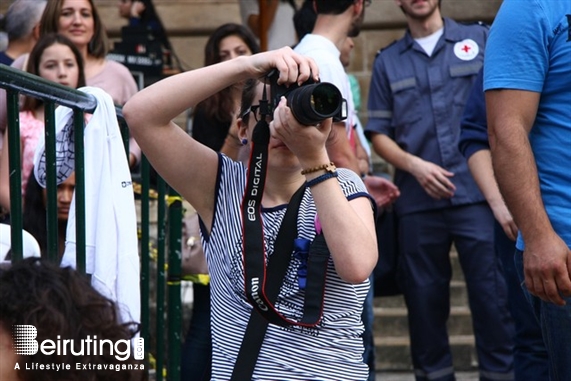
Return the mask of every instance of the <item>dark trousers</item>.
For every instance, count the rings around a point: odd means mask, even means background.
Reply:
[[[481,380],[513,380],[513,323],[507,308],[507,292],[499,261],[494,251],[494,218],[487,204],[479,203],[399,216],[399,240],[403,278],[403,292],[408,310],[412,360],[417,380],[455,380],[447,329],[447,322],[450,310],[450,282],[452,275],[450,256],[451,244],[455,244],[466,282],[476,344]]]
[[[508,308],[513,318],[515,327],[514,346],[514,373],[516,381],[549,381],[549,376],[547,351],[543,340],[540,326],[538,321],[534,315],[533,311],[522,290],[514,260],[515,242],[508,238],[500,225],[496,221],[495,228],[495,243],[497,254],[501,261],[503,273],[507,284],[508,294]]]
[[[523,255],[522,251],[516,250],[515,259],[515,264],[521,283],[523,293],[530,304],[536,318],[540,325],[545,346],[548,352],[549,376],[549,381],[569,381],[571,374],[571,297],[563,297],[567,304],[560,306],[544,301],[530,293],[524,283],[525,278],[524,274]]]
[[[210,285],[206,286],[194,283],[193,286],[193,306],[192,315],[188,332],[182,347],[181,372],[181,381],[206,381],[211,379],[211,364],[212,350],[211,337],[210,314]]]

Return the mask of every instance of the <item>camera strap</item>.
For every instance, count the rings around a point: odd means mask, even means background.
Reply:
[[[253,306],[231,377],[231,381],[251,380],[269,322],[282,326],[297,325],[313,327],[319,323],[322,316],[325,282],[329,257],[329,252],[323,234],[319,231],[309,249],[307,268],[307,279],[304,302],[304,313],[301,322],[292,321],[282,316],[273,305],[276,301],[290,262],[297,232],[297,220],[299,207],[306,188],[304,183],[293,195],[289,203],[274,245],[274,253],[265,267],[265,250],[263,234],[263,223],[261,219],[261,202],[265,180],[269,139],[269,127],[264,117],[256,126],[252,138],[252,151],[249,164],[246,190],[242,205],[244,247],[243,252],[246,292],[248,299]]]
[[[274,245],[274,252],[270,259],[266,268],[266,254],[263,233],[263,225],[261,213],[261,204],[266,175],[269,138],[269,127],[264,117],[254,128],[252,139],[252,150],[249,164],[246,190],[242,203],[243,233],[243,255],[245,278],[245,287],[247,298],[253,306],[268,322],[285,327],[293,325],[308,327],[314,327],[321,321],[323,305],[323,298],[329,253],[323,239],[324,250],[310,251],[307,264],[307,281],[304,300],[303,317],[299,322],[287,318],[277,311],[274,304],[288,269],[294,247],[294,242],[297,237],[297,218],[299,206],[305,190],[305,183],[296,191],[289,203]],[[319,245],[317,238],[312,246]],[[319,233],[316,238],[323,235]]]

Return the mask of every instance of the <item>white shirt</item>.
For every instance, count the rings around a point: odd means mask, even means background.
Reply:
[[[351,130],[355,124],[355,109],[349,81],[344,68],[340,60],[340,51],[332,41],[322,36],[314,34],[307,34],[294,49],[297,53],[313,58],[319,68],[319,75],[321,82],[328,82],[334,84],[340,91],[343,98],[347,100],[347,119],[345,120],[347,135],[350,136]]]
[[[425,51],[428,55],[429,56],[431,56],[438,41],[443,34],[443,27],[432,34],[428,36],[420,38],[416,38],[415,40]]]
[[[272,50],[281,48],[285,46],[293,46],[297,41],[296,34],[293,22],[293,18],[295,11],[289,3],[280,1],[274,19],[267,32],[268,50]],[[259,7],[258,0],[240,0],[240,11],[243,25],[248,25],[248,19],[251,14],[259,15]]]
[[[85,128],[84,142],[85,168],[85,194],[86,272],[92,275],[91,280],[92,286],[106,297],[116,302],[122,322],[140,322],[140,302],[139,263],[136,212],[130,172],[112,98],[104,90],[93,87],[84,87],[79,90],[97,97],[98,105]],[[58,182],[63,181],[74,170],[73,113],[69,108],[61,106],[56,109],[56,149]],[[66,246],[61,265],[76,267],[75,192],[71,203],[66,235]],[[36,151],[34,163],[35,175],[39,183],[44,186],[46,181],[45,142],[42,135]]]

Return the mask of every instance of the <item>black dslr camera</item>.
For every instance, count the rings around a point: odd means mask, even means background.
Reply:
[[[310,126],[332,117],[336,122],[347,119],[347,101],[343,99],[340,91],[335,85],[325,82],[315,82],[311,77],[299,87],[297,84],[292,84],[288,87],[277,83],[279,72],[274,70],[267,75],[269,80],[271,97],[270,102],[270,115],[272,115],[282,96],[286,98],[288,106],[297,120],[301,124]]]

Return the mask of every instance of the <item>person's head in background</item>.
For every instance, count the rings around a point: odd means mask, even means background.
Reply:
[[[47,256],[47,231],[46,224],[47,218],[46,214],[47,206],[47,193],[46,189],[40,186],[32,172],[29,176],[24,199],[23,222],[23,228],[35,237],[40,246],[42,256]],[[72,175],[62,183],[57,186],[57,208],[58,218],[59,252],[60,258],[63,253],[64,249],[66,230],[73,193],[75,188],[75,175],[73,172]]]
[[[66,86],[74,88],[85,86],[84,64],[83,59],[78,49],[71,40],[62,35],[51,33],[42,36],[38,41],[30,53],[27,64],[26,71],[30,73],[60,84]],[[21,110],[29,111],[33,111],[43,104],[41,100],[31,97],[25,97]]]
[[[79,50],[85,59],[92,57],[102,59],[107,55],[108,49],[108,40],[105,28],[93,1],[94,0],[48,0],[45,10],[40,21],[40,36],[51,33],[59,33],[69,38]]]
[[[204,53],[205,57],[204,64],[206,66],[229,60],[242,55],[251,55],[259,52],[260,48],[253,33],[247,28],[239,24],[232,23],[228,23],[220,26],[211,34],[205,46]]]
[[[352,37],[347,37],[345,40],[341,50],[340,51],[340,60],[344,68],[347,68],[350,64],[351,58],[351,54],[355,45]]]
[[[318,15],[330,15],[334,16],[342,14],[346,12],[351,8],[353,9],[353,16],[351,25],[346,36],[355,37],[359,35],[364,19],[365,13],[365,9],[371,2],[371,0],[314,0],[315,10]]]
[[[317,16],[313,4],[313,0],[304,0],[302,5],[295,13],[293,19],[295,30],[299,42],[307,34],[311,33],[314,27]]]
[[[301,7],[296,12],[293,19],[298,39],[301,40],[306,34],[310,34],[314,28],[317,17],[317,14],[313,5],[313,0],[305,0]],[[354,42],[351,37],[347,37],[340,51],[340,61],[346,69],[350,63],[351,53],[354,47]]]
[[[0,14],[0,52],[2,52],[6,50],[8,46],[8,36],[6,32],[5,31],[5,22],[6,20],[4,14]]]
[[[256,54],[260,52],[260,48],[253,33],[246,27],[242,25],[233,23],[228,23],[220,26],[211,34],[205,46],[204,53],[204,65],[207,66],[215,64],[235,58],[239,56]],[[241,95],[241,83],[221,91],[200,103],[197,107],[203,109],[209,117],[222,122],[231,122],[233,113],[236,111],[236,101]]]
[[[131,16],[131,9],[133,4],[133,0],[119,0],[118,2],[118,6],[119,16],[123,18],[129,19]]]
[[[401,9],[404,14],[408,17],[414,20],[419,21],[423,21],[428,19],[436,13],[440,11],[441,5],[442,0],[428,0],[417,5],[415,5],[413,0],[395,0],[395,2]]]
[[[5,51],[8,45],[8,40],[7,33],[6,33],[2,31],[4,27],[4,21],[3,17],[1,20],[0,18],[0,51]]]
[[[153,0],[119,0],[118,3],[119,15],[123,18],[129,19],[130,18],[136,18],[141,19],[144,24],[146,24],[153,21],[160,20],[160,19],[152,1]]]
[[[9,269],[0,272],[0,344],[2,351],[0,358],[0,379],[14,381],[57,380],[76,381],[101,381],[140,380],[142,375],[136,371],[125,370],[97,370],[98,365],[109,364],[120,365],[135,364],[130,341],[138,327],[131,324],[119,324],[116,305],[96,291],[90,284],[87,278],[70,267],[62,268],[51,262],[34,258],[30,258],[15,262]],[[12,330],[14,325],[31,325],[37,328],[36,342],[41,343],[45,340],[71,339],[76,345],[74,351],[79,352],[80,341],[97,336],[98,340],[110,340],[114,345],[113,355],[109,350],[109,346],[104,346],[103,354],[95,355],[85,350],[83,355],[75,356],[68,351],[66,355],[48,355],[38,351],[33,355],[17,355],[12,346]],[[69,364],[69,370],[43,369],[26,369],[26,364]],[[76,367],[76,363],[90,364],[92,370],[82,370],[83,366]],[[15,369],[15,362],[19,362],[20,370]]]
[[[12,61],[22,55],[30,52],[39,36],[39,23],[46,4],[46,0],[15,0],[9,7],[3,20],[5,33],[7,33],[8,43],[5,53]]]

